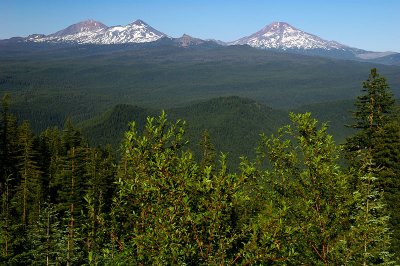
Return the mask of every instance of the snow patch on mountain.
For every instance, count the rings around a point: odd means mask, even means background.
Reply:
[[[398,54],[395,52],[387,51],[389,52],[370,52],[359,54],[357,56],[358,58],[366,60],[375,59],[391,55]]]

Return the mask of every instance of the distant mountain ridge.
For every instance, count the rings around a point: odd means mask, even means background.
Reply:
[[[157,42],[166,43],[185,48],[212,44],[217,46],[236,45],[248,45],[254,48],[276,50],[286,52],[290,52],[327,57],[373,62],[383,64],[400,65],[399,53],[391,52],[378,52],[368,51],[352,47],[333,41],[325,40],[315,35],[300,30],[285,22],[274,22],[265,26],[260,30],[248,36],[244,37],[232,42],[226,42],[210,39],[204,40],[190,36],[186,34],[179,38],[173,38],[164,33],[157,30],[143,21],[139,19],[125,26],[113,26],[109,27],[102,23],[91,19],[71,25],[66,28],[49,35],[37,34],[33,34],[25,38],[20,38],[16,37],[2,41],[3,43],[22,42],[45,43],[99,44],[103,45],[120,44],[143,44]]]

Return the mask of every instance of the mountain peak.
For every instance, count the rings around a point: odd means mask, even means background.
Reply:
[[[259,32],[282,31],[282,32],[286,30],[290,30],[301,31],[296,28],[292,26],[286,22],[273,22],[267,25],[262,29]]]
[[[277,21],[273,22],[266,26],[266,27],[270,26],[268,27],[287,27],[287,26],[291,27],[291,25],[286,22],[275,22]]]
[[[179,38],[193,38],[193,37],[185,33]]]
[[[140,25],[149,26],[147,23],[140,19],[138,19],[133,22],[129,24],[132,25],[139,25],[142,26]]]
[[[107,26],[100,22],[96,21],[92,19],[88,19],[69,26],[66,28],[53,34],[50,35],[53,36],[64,36],[78,34],[84,32],[88,32],[100,30],[108,28],[107,27]]]
[[[97,21],[93,19],[89,19],[82,21],[76,24],[84,23],[82,24],[91,24],[95,25],[98,24],[102,24],[102,23]]]
[[[175,39],[175,41],[178,45],[178,46],[186,48],[186,47],[199,45],[204,43],[205,41],[198,38],[195,38],[187,34],[183,34],[180,38]]]

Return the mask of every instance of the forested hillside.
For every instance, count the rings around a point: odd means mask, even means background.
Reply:
[[[258,145],[260,132],[271,134],[290,121],[288,117],[289,111],[270,108],[259,102],[250,99],[233,96],[231,97],[221,97],[205,101],[195,102],[183,107],[167,109],[165,110],[169,117],[174,120],[181,119],[186,121],[186,134],[189,141],[188,146],[198,158],[200,152],[198,141],[206,130],[210,136],[217,151],[229,152],[228,165],[237,165],[240,156],[244,155],[254,159],[254,148]],[[142,132],[147,116],[155,116],[162,111],[129,105],[117,105],[111,109],[89,120],[84,121],[78,124],[84,134],[92,145],[101,145],[110,144],[115,148],[119,148],[124,133],[128,128],[128,121],[135,119],[139,132]],[[351,112],[353,108],[353,101],[329,102],[304,106],[291,110],[296,113],[303,113],[308,111],[320,121],[326,121],[329,125],[328,131],[339,145],[344,143],[346,138],[354,133],[354,129],[345,126],[351,124]]]
[[[220,97],[237,96],[252,99],[274,109],[292,110],[305,105],[354,99],[358,95],[360,85],[369,69],[376,67],[376,64],[331,59],[278,52],[258,50],[247,46],[180,48],[168,45],[149,46],[133,45],[98,46],[84,45],[17,44],[12,46],[0,46],[0,93],[12,92],[14,101],[12,108],[17,115],[30,121],[34,130],[38,133],[51,125],[62,126],[67,116],[78,122],[92,118],[119,104],[128,104],[157,110],[188,106],[191,103]],[[400,67],[379,65],[379,69],[392,85],[395,96],[400,98]]]
[[[3,96],[0,120],[0,188],[1,201],[0,218],[0,263],[7,265],[218,265],[396,265],[400,256],[399,206],[400,186],[400,114],[386,79],[372,69],[354,106],[352,120],[344,119],[352,129],[343,146],[336,144],[326,124],[318,122],[310,113],[290,114],[284,119],[281,111],[276,111],[256,101],[237,97],[226,97],[192,104],[190,108],[180,107],[168,109],[169,114],[131,105],[117,105],[102,115],[81,123],[88,138],[68,118],[62,127],[50,127],[37,134],[33,133],[28,121],[18,121],[12,111],[12,99],[8,93]],[[236,153],[235,144],[243,141],[253,145],[254,153],[233,161],[233,168],[227,165],[230,156],[220,152],[226,147]],[[119,129],[124,131],[118,152],[106,145],[97,145],[111,138],[119,138]],[[137,120],[124,130],[125,119]],[[224,136],[218,142],[218,148],[214,143],[213,135]],[[198,138],[194,147],[187,143],[189,138]],[[338,106],[349,106],[347,102],[337,102]],[[232,134],[229,128],[233,123],[236,134]],[[340,110],[334,115],[343,116],[344,111]],[[230,111],[215,116],[226,108]],[[190,123],[184,123],[186,117],[191,119]]]
[[[203,133],[207,131],[211,138],[217,152],[223,151],[229,154],[228,164],[231,166],[238,164],[240,155],[254,157],[254,149],[257,145],[259,141],[259,134],[264,131],[270,134],[275,131],[279,127],[289,122],[288,117],[288,112],[271,109],[253,100],[236,97],[222,97],[188,105],[184,107],[167,109],[166,112],[172,120],[183,119],[186,123],[186,135],[189,142],[187,147],[193,151],[196,157],[199,157],[201,153],[199,142]],[[161,110],[146,109],[129,105],[118,105],[97,117],[83,122],[79,124],[83,132],[87,137],[92,145],[101,145],[110,144],[115,148],[119,149],[124,132],[128,129],[128,122],[133,119],[136,123],[139,132],[142,132],[145,125],[147,116],[155,116],[161,112]]]

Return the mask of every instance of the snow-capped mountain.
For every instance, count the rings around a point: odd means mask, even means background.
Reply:
[[[290,49],[307,49],[344,50],[351,47],[349,47],[333,41],[327,41],[319,37],[300,30],[284,22],[273,22],[257,32],[251,35],[230,43],[233,45],[241,45],[246,44],[256,48],[269,49],[281,49],[285,50]]]
[[[37,34],[28,36],[26,40],[34,42],[49,42],[51,43],[66,42],[82,44],[112,44],[135,43],[140,43],[153,42],[167,35],[153,28],[141,20],[137,20],[125,26],[116,26],[108,27],[100,22],[92,20],[87,20],[72,25],[60,31],[46,36]]]
[[[325,40],[317,36],[298,29],[285,22],[273,22],[257,32],[251,35],[229,43],[229,45],[247,45],[261,49],[273,49],[299,53],[337,58],[363,60],[373,60],[395,54],[397,54],[392,52],[373,52],[351,47],[334,41]]]

